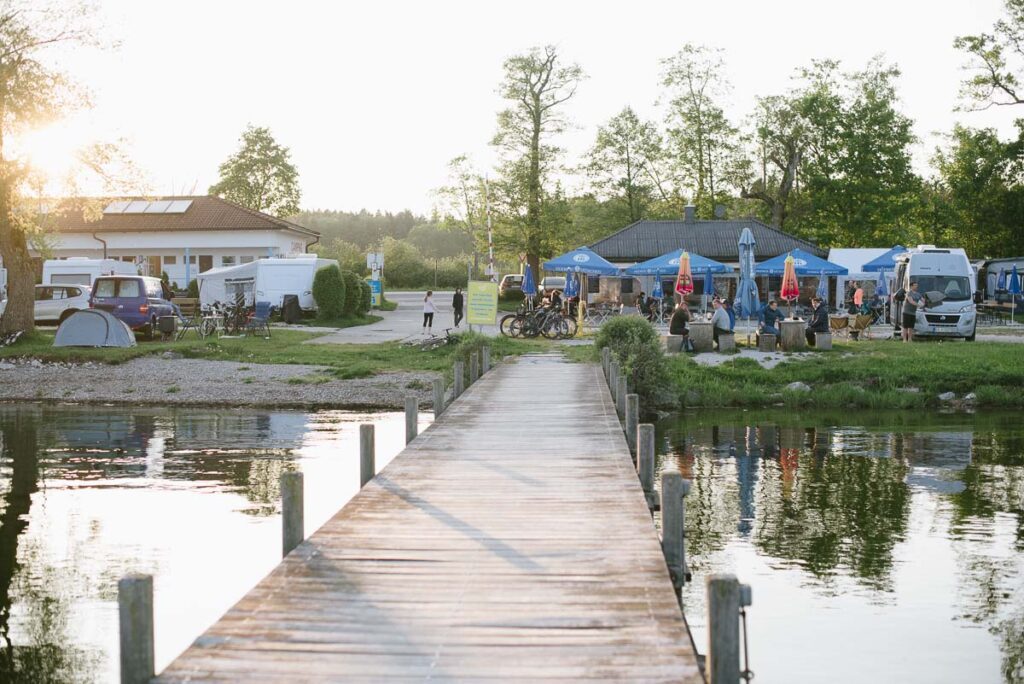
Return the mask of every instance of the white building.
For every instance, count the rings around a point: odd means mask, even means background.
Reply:
[[[118,199],[107,202],[99,220],[89,220],[82,210],[66,211],[54,210],[52,221],[53,233],[48,240],[47,258],[85,257],[118,259],[135,263],[143,274],[157,276],[166,272],[171,283],[183,289],[198,273],[217,267],[236,265],[267,257],[282,257],[306,253],[309,247],[319,241],[319,233],[288,221],[242,207],[229,201],[213,196],[185,196],[150,199]],[[33,250],[32,257],[42,256]]]

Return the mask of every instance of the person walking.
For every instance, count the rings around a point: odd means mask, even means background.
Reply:
[[[423,305],[423,335],[432,335],[432,324],[434,315],[436,312],[436,308],[432,298],[433,292],[431,291],[427,291]]]
[[[464,301],[464,297],[460,287],[456,287],[452,301],[452,305],[454,317],[454,326],[458,328],[463,317]]]
[[[918,309],[924,310],[925,297],[918,290],[918,282],[913,280],[910,284],[910,288],[906,293],[902,310],[902,321],[901,337],[904,342],[913,342],[914,330],[916,323],[916,316]]]

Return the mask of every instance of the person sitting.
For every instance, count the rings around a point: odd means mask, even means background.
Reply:
[[[560,290],[553,290],[550,295],[550,304],[552,308],[557,309],[561,307],[562,300],[562,296]]]
[[[724,308],[722,302],[717,299],[713,301],[714,313],[711,319],[712,326],[713,340],[720,349],[719,339],[720,335],[724,334],[728,335],[732,333],[728,314]]]
[[[827,307],[819,297],[815,297],[811,299],[812,307],[812,314],[808,325],[805,331],[806,338],[809,345],[813,347],[816,343],[816,333],[830,333],[830,325]]]
[[[635,300],[635,305],[638,311],[642,316],[647,317],[648,313],[649,302],[646,296],[645,292],[641,291]]]
[[[669,334],[674,335],[688,336],[688,332],[687,324],[690,320],[690,313],[684,301],[680,301],[675,308],[670,319]]]
[[[760,319],[760,332],[780,336],[780,323],[784,318],[784,314],[778,308],[778,302],[774,299],[769,301],[763,310]]]

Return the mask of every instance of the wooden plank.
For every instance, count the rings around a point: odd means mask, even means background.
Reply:
[[[612,400],[599,366],[569,363],[546,355],[501,364],[472,385],[335,516],[294,551],[161,674],[157,681],[567,681],[608,680],[702,682],[697,662]],[[557,420],[539,407],[558,407]]]

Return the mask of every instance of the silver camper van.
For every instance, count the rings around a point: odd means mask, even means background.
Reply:
[[[925,309],[917,311],[914,334],[923,337],[962,338],[972,342],[975,338],[977,322],[976,304],[977,298],[976,275],[964,250],[956,248],[939,248],[932,245],[921,245],[895,257],[896,269],[893,302],[893,321],[898,336],[902,320],[902,310],[905,294],[913,281],[919,283],[918,291],[926,297]]]

